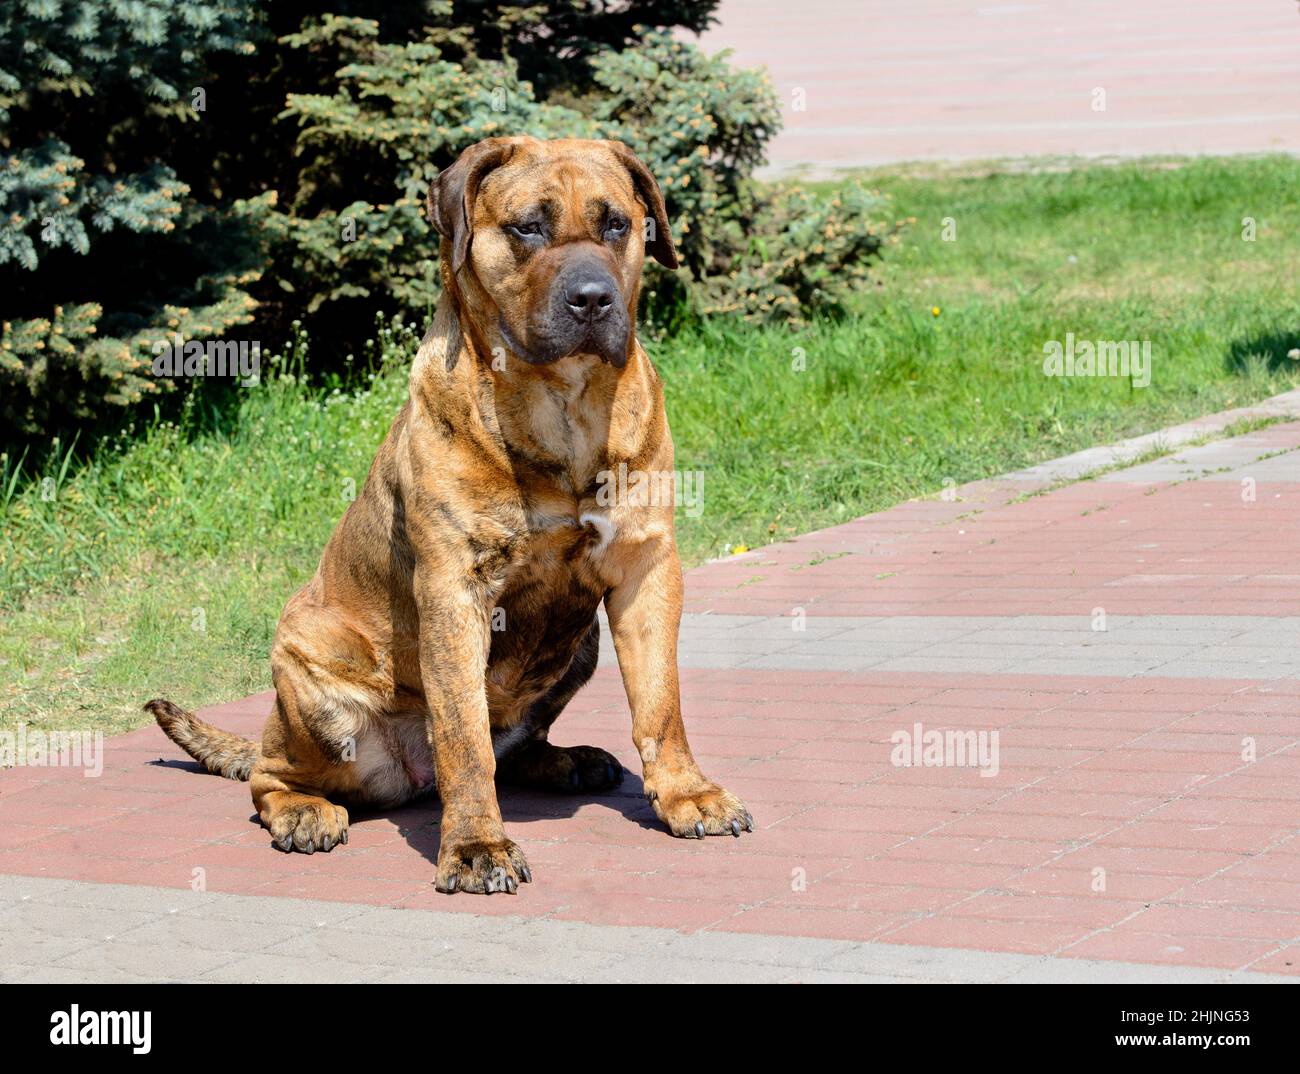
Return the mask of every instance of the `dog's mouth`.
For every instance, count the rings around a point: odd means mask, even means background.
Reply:
[[[524,362],[533,365],[550,365],[566,357],[592,355],[604,363],[620,368],[626,364],[626,332],[610,331],[611,326],[593,324],[559,335],[534,334],[536,338],[529,344],[522,343],[502,317],[499,321],[499,332],[506,347]]]

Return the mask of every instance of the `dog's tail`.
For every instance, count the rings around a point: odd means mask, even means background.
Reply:
[[[260,746],[255,742],[222,730],[201,720],[167,700],[155,699],[146,703],[143,708],[152,714],[166,735],[192,757],[204,765],[209,772],[231,779],[247,781],[260,753]]]

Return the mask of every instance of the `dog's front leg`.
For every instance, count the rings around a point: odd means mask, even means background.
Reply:
[[[682,578],[674,544],[667,535],[654,543],[654,548],[605,596],[606,608],[632,716],[634,743],[642,759],[644,791],[656,814],[677,837],[702,837],[707,834],[740,834],[741,830],[752,830],[752,818],[737,797],[703,776],[689,748],[681,715],[677,660],[677,644],[682,602]]]
[[[485,674],[489,640],[489,611],[472,594],[449,592],[445,579],[435,580],[429,571],[416,570],[421,675],[429,708],[428,730],[442,812],[435,887],[442,892],[515,893],[518,883],[532,880],[523,852],[506,837],[494,786],[495,764],[485,690]]]

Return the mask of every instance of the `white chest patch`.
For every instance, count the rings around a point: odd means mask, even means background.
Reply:
[[[606,514],[594,512],[585,512],[580,516],[579,521],[581,525],[585,526],[589,525],[595,528],[600,538],[599,543],[591,549],[595,552],[601,552],[612,542],[615,534],[615,527],[613,522]]]

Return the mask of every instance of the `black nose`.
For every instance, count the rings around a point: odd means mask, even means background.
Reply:
[[[565,289],[565,300],[571,312],[580,320],[594,321],[606,315],[613,306],[614,300],[614,288],[609,278],[587,277],[571,282]]]

